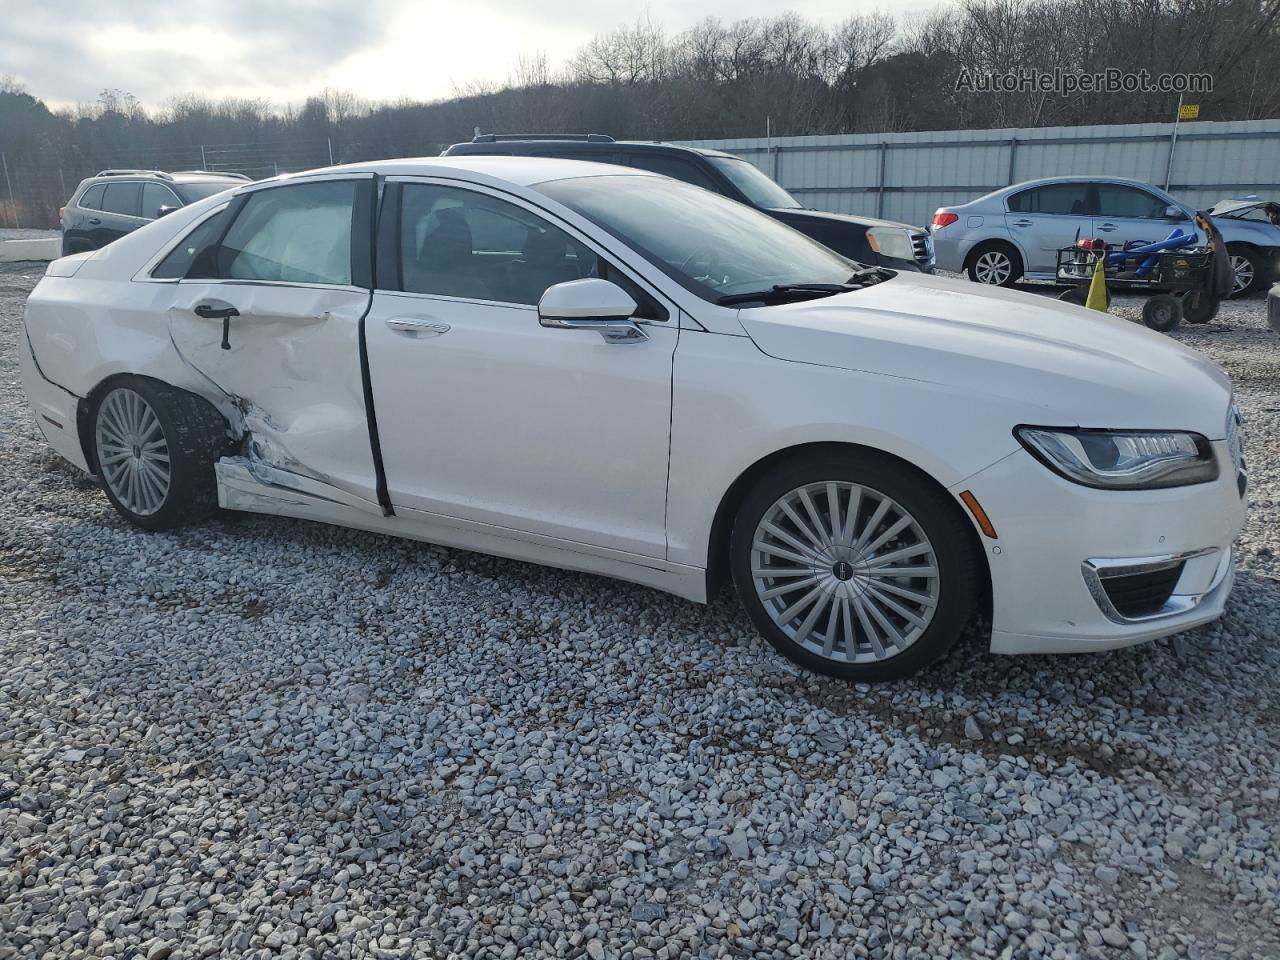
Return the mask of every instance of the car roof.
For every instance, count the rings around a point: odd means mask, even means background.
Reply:
[[[616,152],[618,147],[641,148],[655,153],[670,152],[736,159],[733,154],[709,148],[690,146],[663,141],[623,140],[619,141],[571,140],[530,136],[529,138],[457,143],[448,148],[449,155],[496,155],[494,151],[505,150],[518,151],[524,147],[541,149],[550,148],[588,153],[593,152],[609,153]]]
[[[1045,184],[1064,182],[1099,182],[1114,183],[1159,189],[1152,184],[1133,178],[1129,178],[1110,175],[1064,175],[1039,178],[1026,181],[1003,188],[1000,192],[1027,188]]]
[[[481,155],[393,159],[341,165],[285,176],[278,179],[339,173],[376,173],[386,176],[442,176],[478,183],[498,181],[525,187],[556,180],[604,176],[633,176],[656,177],[660,175],[641,170],[604,163],[539,156]]]

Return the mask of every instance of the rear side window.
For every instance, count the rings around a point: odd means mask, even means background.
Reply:
[[[151,277],[159,279],[178,279],[195,277],[210,278],[214,276],[214,248],[225,224],[228,212],[225,208],[195,227],[180,244],[176,247],[152,270]]]
[[[136,182],[128,182],[116,183],[106,183],[101,209],[106,212],[135,217],[139,217],[140,201],[140,184]]]
[[[707,189],[715,190],[715,186],[709,177],[693,163],[678,157],[638,153],[636,154],[624,154],[619,161],[627,166],[645,170],[666,176]]]
[[[102,201],[105,185],[101,183],[92,186],[87,189],[78,201],[78,205],[83,208],[98,210],[102,209]]]
[[[1088,215],[1092,214],[1090,198],[1091,185],[1086,183],[1067,183],[1063,184],[1052,184],[1023,191],[1008,198],[1008,209],[1013,212],[1067,215]]]
[[[356,180],[296,184],[270,188],[251,194],[227,233],[218,252],[218,277],[234,279],[349,285],[352,281],[351,244]]]

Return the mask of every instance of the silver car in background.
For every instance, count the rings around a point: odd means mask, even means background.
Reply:
[[[1166,238],[1176,228],[1195,234],[1194,210],[1153,185],[1125,178],[1096,176],[1065,176],[1023,182],[985,195],[964,205],[938,208],[930,228],[934,238],[938,270],[967,273],[974,282],[1008,286],[1019,280],[1055,280],[1057,251],[1081,238],[1100,237],[1119,247],[1130,241],[1152,242]],[[1280,252],[1280,228],[1267,219],[1241,219],[1229,216],[1213,217],[1226,240],[1235,276],[1232,298],[1264,288],[1276,274],[1277,256]]]

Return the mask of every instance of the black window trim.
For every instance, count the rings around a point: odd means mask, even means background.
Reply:
[[[637,319],[638,323],[669,323],[679,308],[665,295],[653,289],[653,284],[628,263],[552,211],[524,197],[496,186],[444,175],[424,174],[403,174],[387,178],[377,233],[377,263],[375,291],[397,296],[481,304],[535,312],[538,306],[496,300],[423,293],[403,290],[401,246],[401,220],[403,185],[415,183],[453,187],[491,196],[525,209],[560,229],[604,259],[609,266],[620,271],[650,299],[661,316]],[[394,278],[395,288],[383,287],[380,282],[385,278]]]

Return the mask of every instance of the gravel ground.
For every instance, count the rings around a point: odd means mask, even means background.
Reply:
[[[19,265],[0,276],[0,958],[631,957],[1275,957],[1280,955],[1280,824],[1277,474],[1280,342],[1263,324],[1261,300],[1226,305],[1221,322],[1178,334],[1231,369],[1247,420],[1254,507],[1240,550],[1239,582],[1223,620],[1173,641],[1083,657],[994,658],[972,643],[919,679],[871,689],[800,674],[768,649],[728,597],[706,609],[628,584],[301,522],[248,517],[158,536],[125,527],[96,488],[47,451],[21,398],[15,354],[23,299],[37,278]],[[1136,317],[1139,300],[1122,297],[1119,312]]]

